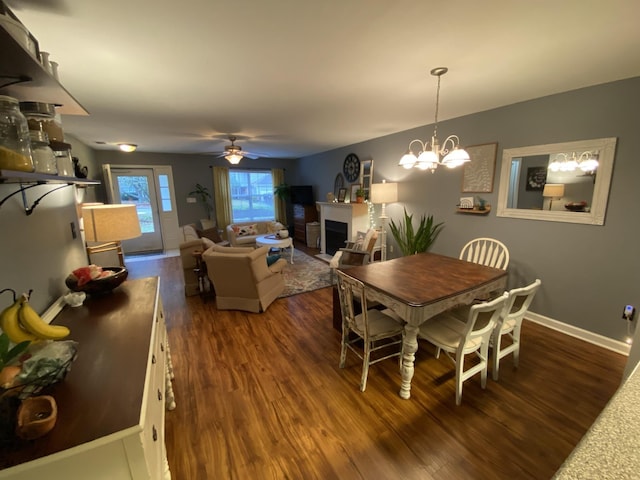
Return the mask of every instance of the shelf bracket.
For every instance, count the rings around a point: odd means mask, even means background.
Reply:
[[[8,199],[17,194],[22,193],[23,198],[23,202],[26,207],[26,198],[24,192],[25,190],[41,185],[40,183],[36,183],[31,185],[23,186],[18,190],[8,195],[0,201],[0,208]]]
[[[36,199],[31,207],[26,207],[27,203],[26,199],[26,195],[24,193],[25,188],[21,189],[23,193],[23,200],[25,207],[25,211],[27,216],[31,215],[37,206],[43,198],[52,193],[56,191],[68,187],[74,184],[68,183],[70,184],[65,184],[55,188],[47,192],[42,195],[37,199]]]

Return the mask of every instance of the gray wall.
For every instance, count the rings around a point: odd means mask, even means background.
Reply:
[[[617,137],[618,141],[608,210],[604,226],[596,226],[502,218],[496,217],[493,210],[488,216],[462,215],[454,213],[461,194],[462,170],[440,170],[433,174],[399,168],[396,163],[413,138],[428,139],[433,131],[431,126],[417,128],[295,161],[281,160],[255,161],[255,167],[283,167],[288,184],[312,184],[318,200],[324,200],[326,192],[333,191],[334,179],[348,153],[355,152],[361,159],[374,158],[374,181],[399,181],[400,202],[388,206],[388,215],[398,220],[403,207],[417,215],[428,212],[445,223],[445,228],[433,248],[435,252],[456,256],[466,240],[480,236],[495,236],[506,243],[511,253],[510,286],[521,285],[538,277],[544,282],[533,306],[536,313],[618,340],[623,340],[627,333],[627,325],[620,317],[624,304],[640,305],[640,278],[636,249],[639,226],[634,206],[638,199],[634,188],[640,175],[638,126],[640,122],[640,77],[526,102],[443,122],[439,126],[440,138],[455,132],[467,146],[498,141],[498,155],[493,193],[483,195],[491,205],[496,203],[502,149],[603,137]],[[71,270],[87,262],[80,239],[71,239],[70,223],[77,221],[74,203],[76,194],[86,200],[101,195],[101,188],[76,189],[69,187],[46,197],[31,216],[26,217],[20,194],[13,196],[0,209],[1,287],[16,288],[19,292],[34,288],[33,304],[40,313],[65,291],[64,279]],[[160,164],[173,166],[180,224],[198,221],[203,212],[199,204],[186,204],[186,196],[197,182],[212,187],[210,165],[227,163],[209,156],[133,153],[95,151],[71,140],[74,154],[89,168],[89,178],[101,179],[100,164]],[[17,185],[0,185],[0,199],[17,190]],[[29,202],[52,186],[42,186],[29,190]],[[2,309],[11,302],[6,293],[0,300]]]
[[[212,166],[230,166],[227,160],[209,155],[192,155],[136,152],[130,153],[100,150],[94,152],[99,165],[105,164],[120,165],[168,165],[172,167],[177,204],[179,224],[197,223],[201,218],[206,218],[206,212],[200,203],[187,203],[188,194],[195,189],[195,184],[199,183],[207,188],[210,193],[214,193],[212,173]],[[238,168],[284,168],[286,181],[291,175],[292,167],[296,160],[268,159],[253,160],[246,158],[239,163]],[[105,195],[104,188],[101,188],[101,195]]]
[[[399,202],[387,207],[389,216],[397,220],[402,214],[402,207],[419,217],[422,213],[433,214],[437,221],[445,221],[445,228],[433,247],[433,252],[456,256],[468,239],[484,236],[496,237],[507,245],[511,255],[509,282],[511,287],[525,284],[538,277],[544,282],[531,310],[547,317],[618,340],[627,337],[627,324],[620,317],[625,304],[640,306],[640,272],[637,252],[639,221],[633,207],[637,201],[635,186],[640,175],[638,127],[640,123],[640,77],[533,100],[439,123],[440,140],[453,133],[457,134],[465,145],[499,142],[493,193],[481,195],[492,205],[496,204],[502,149],[605,137],[617,137],[618,141],[608,208],[604,227],[496,217],[494,209],[488,216],[455,214],[455,206],[461,196],[462,170],[440,169],[433,174],[416,170],[405,170],[396,165],[412,138],[430,139],[432,126],[422,127],[334,150],[300,160],[297,182],[313,184],[318,192],[329,192],[347,154],[353,152],[363,159],[372,158],[374,162],[374,183],[383,180],[399,182]]]

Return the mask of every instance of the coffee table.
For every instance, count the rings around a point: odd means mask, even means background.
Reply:
[[[264,235],[256,237],[256,245],[259,247],[263,246],[267,246],[271,248],[279,249],[284,250],[282,249],[290,248],[290,263],[293,264],[293,258],[294,250],[293,241],[291,237],[284,238],[280,238],[273,234],[268,235]]]

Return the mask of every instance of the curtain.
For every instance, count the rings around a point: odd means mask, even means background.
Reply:
[[[284,200],[274,195],[274,207],[276,220],[279,221],[286,226],[287,225],[286,204]],[[279,185],[285,183],[284,176],[284,169],[276,168],[271,170],[272,174],[273,186],[274,188]]]
[[[229,177],[229,169],[226,167],[213,167],[213,177],[214,193],[216,220],[219,229],[222,229],[226,238],[226,228],[231,222],[232,216],[231,197]]]

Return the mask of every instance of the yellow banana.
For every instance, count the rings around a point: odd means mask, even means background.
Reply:
[[[67,327],[59,325],[51,325],[46,323],[42,319],[30,305],[25,295],[23,295],[20,301],[21,305],[18,311],[18,319],[23,328],[40,339],[47,339],[58,340],[67,337],[70,333],[70,331]]]
[[[16,344],[26,341],[37,341],[40,339],[31,333],[24,330],[20,327],[18,316],[19,310],[21,306],[21,299],[15,301],[12,305],[4,309],[0,314],[0,326],[12,342]]]

